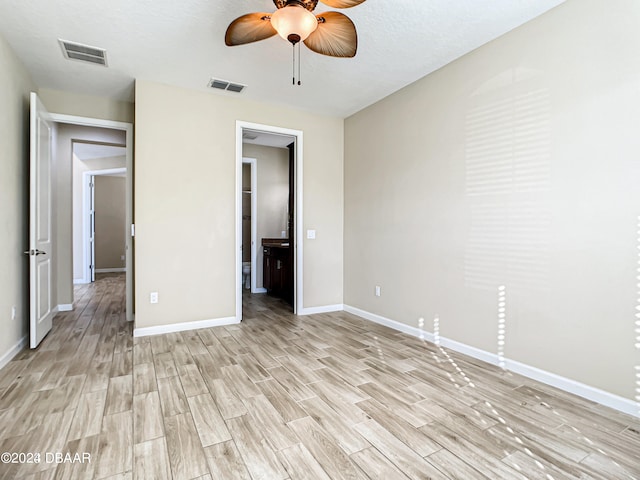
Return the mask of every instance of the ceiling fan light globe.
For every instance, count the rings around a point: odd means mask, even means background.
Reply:
[[[317,18],[312,13],[302,6],[296,5],[289,5],[278,10],[271,15],[271,24],[282,38],[293,43],[300,41],[304,41],[309,35],[315,31],[318,25]],[[291,39],[298,40],[295,42]]]

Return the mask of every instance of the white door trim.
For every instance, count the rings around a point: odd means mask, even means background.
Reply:
[[[89,231],[90,224],[89,219],[89,214],[91,202],[91,191],[90,184],[94,176],[121,174],[127,172],[127,168],[113,168],[88,171],[83,172],[82,187],[83,185],[82,200],[82,227],[83,261],[82,272],[83,270],[83,278],[81,283],[89,283],[93,280],[93,276],[90,267],[93,259],[91,257],[91,249]],[[125,237],[130,230],[126,221],[125,222]]]
[[[304,308],[303,281],[303,239],[302,235],[303,225],[303,131],[236,120],[236,205],[235,209],[236,229],[236,318],[239,322],[242,318],[242,188],[242,165],[243,161],[242,150],[242,138],[243,130],[247,129],[295,137],[295,176],[294,180],[295,196],[294,220],[295,226],[294,259],[294,302],[293,309],[295,315]]]
[[[243,157],[242,162],[250,165],[251,212],[251,235],[250,256],[251,268],[250,289],[251,293],[259,293],[263,292],[263,288],[259,291],[257,288],[257,253],[258,249],[257,240],[257,159],[247,157]],[[244,251],[245,246],[243,246]]]
[[[133,124],[127,122],[123,122],[62,114],[50,113],[53,122],[83,126],[114,129],[125,131],[126,167],[127,171],[126,180],[126,211],[125,215],[128,233],[132,233],[133,216]],[[133,261],[134,249],[133,236],[128,234],[125,254],[126,258],[126,317],[128,321],[133,321],[134,317],[134,305],[133,301],[134,295]]]

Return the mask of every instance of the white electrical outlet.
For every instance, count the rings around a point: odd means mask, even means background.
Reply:
[[[151,292],[150,295],[150,303],[153,304],[157,304],[158,302],[158,292]]]
[[[121,261],[124,261],[125,259],[125,255],[121,255]]]
[[[381,287],[379,286],[375,286],[375,295],[376,297],[380,297],[381,295]]]
[[[315,239],[316,237],[316,231],[314,230],[307,230],[307,239]]]
[[[11,320],[15,320],[15,319],[17,315],[17,311],[16,306],[12,306],[11,311]]]

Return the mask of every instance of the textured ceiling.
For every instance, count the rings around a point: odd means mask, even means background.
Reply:
[[[281,148],[285,148],[290,144],[295,141],[295,137],[287,135],[276,134],[259,131],[256,131],[248,129],[243,129],[243,143]]]
[[[73,147],[73,152],[79,159],[83,161],[121,156],[126,156],[126,148],[122,147],[90,143],[74,142]]]
[[[0,30],[30,72],[37,86],[133,101],[133,81],[137,78],[204,90],[210,78],[214,77],[248,85],[241,94],[211,90],[212,95],[234,96],[272,102],[322,114],[346,117],[552,8],[565,0],[369,0],[354,8],[343,10],[356,24],[359,36],[358,55],[352,59],[341,59],[322,56],[302,47],[302,86],[292,86],[291,46],[278,36],[257,43],[234,47],[224,46],[224,35],[227,25],[238,16],[255,11],[270,12],[276,9],[271,0],[52,0],[46,1],[0,0]],[[63,59],[58,38],[107,49],[108,68]],[[320,4],[315,13],[331,9]]]

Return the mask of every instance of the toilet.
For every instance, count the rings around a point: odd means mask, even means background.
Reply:
[[[251,287],[251,262],[243,262],[242,265],[243,282],[245,290],[246,289],[250,289]]]

